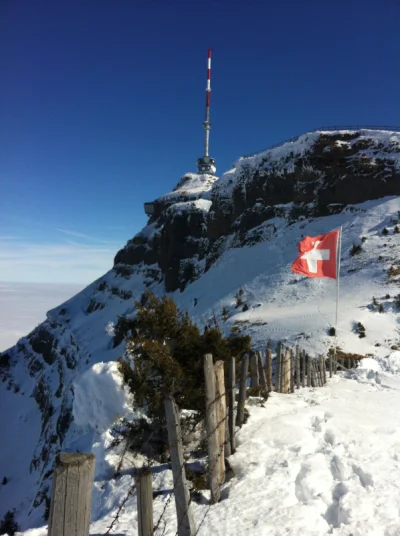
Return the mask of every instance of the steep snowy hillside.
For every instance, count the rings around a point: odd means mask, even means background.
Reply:
[[[178,304],[187,309],[200,326],[205,326],[215,314],[226,330],[236,325],[252,336],[254,349],[264,347],[269,338],[275,344],[278,340],[299,341],[312,355],[326,352],[333,342],[328,332],[334,321],[335,285],[332,280],[310,280],[293,274],[289,267],[297,253],[297,243],[302,236],[320,234],[343,225],[341,309],[338,333],[339,345],[346,351],[384,356],[400,343],[398,315],[394,297],[400,293],[400,234],[396,232],[400,217],[400,134],[380,131],[306,133],[296,141],[236,162],[235,167],[217,180],[212,176],[186,175],[172,193],[155,200],[149,224],[116,255],[114,268],[70,300],[49,312],[47,320],[15,346],[0,356],[0,405],[9,409],[1,418],[0,451],[0,478],[8,477],[7,486],[0,487],[0,516],[13,507],[23,528],[41,525],[49,492],[53,460],[58,450],[78,447],[101,451],[103,443],[99,438],[104,432],[79,413],[76,403],[80,382],[93,371],[100,371],[106,386],[114,383],[106,379],[116,375],[111,362],[124,352],[123,323],[117,317],[134,315],[134,299],[139,299],[146,288],[160,294],[170,291]],[[237,308],[235,295],[241,287],[246,307]],[[366,337],[360,339],[354,328],[358,321],[366,327]]]

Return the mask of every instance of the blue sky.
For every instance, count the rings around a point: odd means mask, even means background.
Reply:
[[[398,102],[400,42],[398,28],[400,5],[397,0],[338,0],[334,2],[282,0],[278,2],[217,0],[200,2],[148,0],[143,2],[127,0],[4,0],[0,1],[0,281],[69,282],[88,284],[112,266],[114,253],[146,223],[142,204],[170,190],[186,171],[195,171],[196,158],[202,154],[207,46],[213,46],[211,114],[212,124],[210,153],[216,160],[218,174],[228,169],[236,158],[321,125],[395,125],[400,123]]]

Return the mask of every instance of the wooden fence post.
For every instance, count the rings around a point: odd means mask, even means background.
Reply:
[[[231,454],[234,454],[236,450],[235,443],[235,421],[234,417],[235,399],[236,372],[236,364],[235,357],[231,357],[229,368],[229,376],[228,393],[229,415],[228,421],[229,433],[231,448]]]
[[[332,352],[328,352],[329,364],[329,377],[332,378],[333,374],[333,357]]]
[[[204,359],[205,389],[206,391],[206,428],[208,440],[208,454],[209,458],[208,462],[209,470],[209,484],[211,492],[211,503],[217,503],[220,499],[220,482],[219,478],[220,472],[220,467],[218,462],[219,444],[219,438],[217,424],[216,399],[216,381],[212,354],[205,354]]]
[[[259,381],[259,385],[264,388],[266,388],[267,384],[266,377],[265,369],[263,363],[262,356],[261,351],[257,352],[258,357],[258,361]]]
[[[273,388],[272,379],[272,353],[271,351],[268,347],[266,350],[266,368],[267,384],[268,392],[272,392]]]
[[[290,391],[291,369],[291,359],[290,350],[286,349],[284,356],[283,367],[282,366],[283,374],[282,372],[283,384],[282,393],[288,394]]]
[[[241,373],[239,392],[239,397],[237,415],[237,424],[240,428],[243,424],[244,420],[244,410],[246,395],[247,388],[248,362],[248,355],[246,354],[242,356]]]
[[[306,371],[306,366],[305,351],[302,351],[302,386],[304,389],[305,385]]]
[[[81,536],[89,536],[89,530],[91,518],[92,494],[95,466],[95,455],[90,453],[60,453],[56,459],[53,477],[48,529],[48,536],[69,536],[73,534]]]
[[[281,343],[278,343],[277,350],[276,349],[275,378],[275,391],[279,393],[281,392],[281,361],[282,347]]]
[[[177,516],[177,522],[178,526],[177,533],[180,536],[194,536],[196,532],[195,524],[190,502],[190,496],[187,484],[184,466],[183,448],[179,412],[173,397],[166,397],[164,401],[168,434],[168,438],[173,476],[173,483]],[[211,366],[212,364],[212,356],[208,354],[211,358]],[[212,368],[213,377],[214,372]]]
[[[311,360],[309,356],[307,354],[307,387],[311,387]]]
[[[299,345],[296,345],[296,353],[295,357],[296,363],[295,369],[296,373],[296,386],[298,390],[300,387],[300,360],[299,349]]]
[[[137,496],[138,527],[138,536],[153,536],[153,501],[152,478],[152,473],[150,467],[144,467],[137,470],[136,477],[135,477]]]
[[[293,350],[290,350],[290,391],[293,395],[294,392],[295,384],[295,359]]]
[[[258,358],[256,352],[252,351],[251,353],[250,351],[250,367],[251,383],[251,387],[259,387],[259,379],[258,362]]]
[[[218,451],[220,471],[220,484],[224,483],[225,479],[225,439],[226,435],[225,430],[227,412],[226,411],[226,397],[224,375],[224,361],[220,360],[215,363],[214,367],[216,376],[216,400],[217,422],[219,442],[219,451]]]

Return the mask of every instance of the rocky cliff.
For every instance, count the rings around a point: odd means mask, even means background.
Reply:
[[[400,195],[400,136],[395,132],[362,130],[358,131],[312,132],[280,146],[237,161],[233,168],[216,181],[212,176],[185,175],[172,192],[154,201],[156,209],[147,227],[127,244],[115,257],[115,265],[156,265],[155,277],[164,279],[166,291],[183,290],[186,284],[197,278],[217,260],[227,241],[240,246],[263,240],[259,226],[282,214],[291,222],[300,218],[326,216],[342,210],[348,205],[392,195]]]

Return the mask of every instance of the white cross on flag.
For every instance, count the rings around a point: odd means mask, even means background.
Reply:
[[[299,255],[292,265],[292,271],[306,276],[316,278],[325,277],[337,279],[337,251],[339,231],[333,231],[326,234],[313,237],[307,236],[298,243]]]

